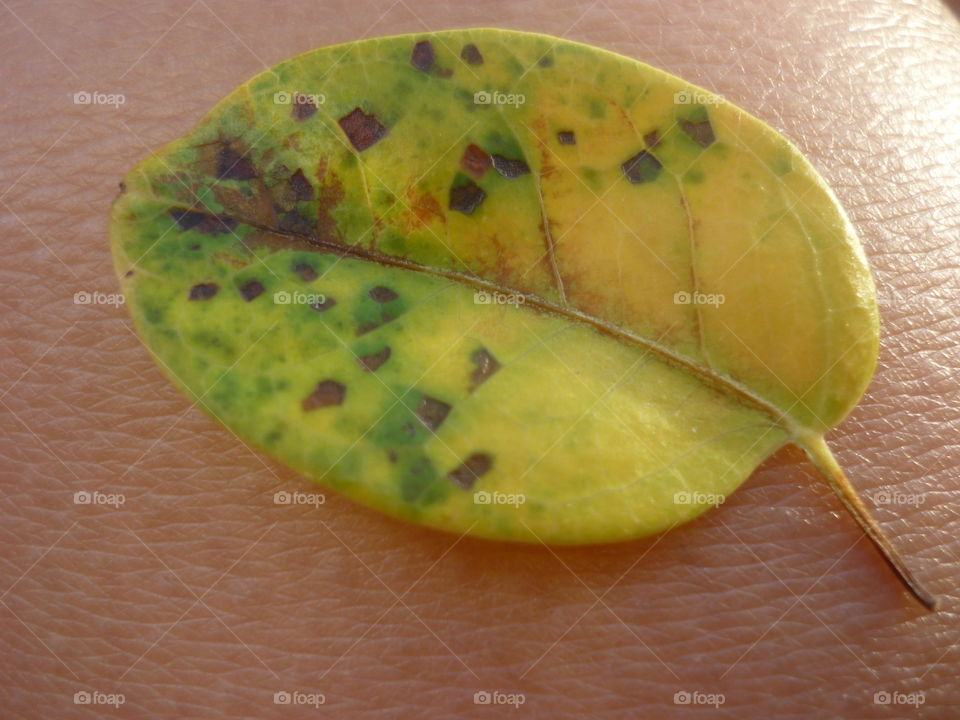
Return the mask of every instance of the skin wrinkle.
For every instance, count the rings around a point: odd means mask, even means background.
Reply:
[[[116,11],[105,5],[0,5],[5,18],[2,168],[4,264],[0,271],[2,410],[0,414],[0,548],[0,625],[0,700],[5,718],[171,717],[292,718],[309,714],[271,702],[278,689],[326,693],[325,711],[344,717],[470,717],[491,714],[471,702],[477,690],[524,691],[529,716],[557,718],[687,717],[672,701],[677,690],[725,693],[720,709],[695,708],[715,718],[952,718],[960,701],[956,612],[960,542],[951,499],[958,489],[958,288],[960,204],[960,29],[951,10],[929,0],[904,5],[893,0],[802,0],[794,5],[605,0],[599,3],[492,0],[467,6],[430,0],[381,5],[331,0],[320,7],[289,3],[237,6],[210,0],[178,7],[139,0]],[[398,523],[328,493],[321,507],[274,505],[273,492],[318,491],[286,468],[255,454],[194,408],[157,370],[121,307],[72,304],[74,291],[117,292],[106,237],[107,212],[120,176],[147,152],[186,132],[218,100],[250,76],[298,52],[363,36],[489,24],[571,37],[630,55],[718,92],[781,131],[805,153],[836,191],[863,241],[880,291],[883,332],[878,372],[863,402],[830,437],[839,460],[908,562],[944,601],[943,612],[926,616],[913,606],[797,451],[780,451],[719,509],[660,538],[613,546],[555,550],[479,541],[450,536]],[[128,702],[116,712],[72,704],[74,691],[124,692]],[[73,492],[96,489],[127,495],[121,509],[74,505]],[[72,105],[68,96],[81,90],[125,93],[122,107]],[[927,693],[920,709],[874,705],[879,690]],[[239,559],[226,576],[124,678],[119,676]],[[920,506],[877,504],[880,490],[929,494]],[[183,415],[182,419],[124,478],[117,478]]]

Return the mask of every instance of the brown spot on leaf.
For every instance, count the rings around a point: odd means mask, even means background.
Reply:
[[[429,192],[419,192],[414,188],[411,187],[407,193],[409,210],[410,208],[411,220],[416,217],[416,222],[408,225],[409,230],[413,230],[423,226],[427,225],[435,219],[444,220],[444,213],[442,208],[434,196]]]
[[[201,283],[193,286],[190,290],[188,299],[192,301],[199,300],[208,300],[215,296],[219,290],[218,284],[210,282],[212,283]]]
[[[312,200],[314,196],[312,186],[303,173],[302,169],[298,169],[293,175],[291,175],[288,182],[294,198],[298,201]]]
[[[576,137],[574,131],[559,131],[557,134],[557,139],[560,145],[576,145]]]
[[[346,386],[341,383],[334,380],[329,379],[320,382],[309,396],[303,400],[301,404],[302,408],[305,412],[325,407],[342,405],[346,394]]]
[[[291,268],[293,272],[297,274],[303,282],[311,282],[319,276],[313,266],[306,262],[298,261],[293,264]]]
[[[471,385],[470,392],[472,392],[495,373],[500,369],[501,365],[493,355],[485,348],[481,347],[471,355],[471,360],[476,366],[471,374]]]
[[[478,479],[489,471],[492,466],[492,458],[487,453],[474,453],[465,460],[455,469],[448,474],[448,478],[459,487],[465,490],[470,490]]]
[[[301,122],[307,119],[316,113],[317,108],[311,97],[301,93],[294,93],[292,100],[291,115],[296,121]]]
[[[396,316],[386,310],[382,310],[380,319],[365,323],[359,326],[356,335],[361,336],[378,328],[396,319]]]
[[[397,293],[391,289],[384,286],[376,286],[369,291],[368,294],[375,302],[382,303],[390,302],[398,298]]]
[[[213,215],[203,212],[188,210],[172,209],[168,212],[180,229],[193,231],[204,234],[223,234],[231,232],[236,226],[236,221],[231,218]]]
[[[353,111],[339,119],[338,123],[356,150],[363,151],[382,139],[388,132],[387,128],[381,124],[375,115],[365,113],[357,106]]]
[[[309,306],[313,309],[318,312],[323,312],[327,310],[337,304],[334,298],[326,297],[325,295],[323,303],[314,303]]]
[[[477,179],[481,179],[490,168],[493,165],[489,154],[475,144],[472,143],[468,145],[460,159],[460,166],[469,174]]]
[[[483,64],[484,60],[480,51],[476,45],[472,43],[464,45],[460,54],[460,58],[469,65],[474,65]]]
[[[239,290],[244,300],[248,302],[251,301],[263,293],[265,289],[262,283],[256,280],[250,280],[240,287]]]
[[[657,130],[653,130],[643,136],[644,142],[648,148],[654,148],[659,145],[660,141],[659,134]]]
[[[621,167],[624,174],[631,183],[636,184],[655,180],[661,170],[662,166],[658,159],[644,149],[623,163]]]
[[[373,372],[379,369],[391,356],[391,347],[386,346],[378,352],[358,357],[358,362],[365,371]]]
[[[526,162],[522,159],[514,159],[505,157],[494,153],[491,157],[493,167],[505,178],[512,179],[530,173],[530,169]]]
[[[474,181],[469,181],[465,184],[451,187],[449,197],[449,208],[467,215],[471,215],[480,205],[484,201],[486,194]]]
[[[683,120],[680,125],[684,132],[695,142],[703,148],[710,146],[715,140],[715,136],[709,120],[705,120],[700,122],[694,122]]]
[[[415,410],[416,415],[427,429],[434,433],[440,427],[448,415],[451,409],[450,405],[434,398],[424,395]]]
[[[543,68],[552,67],[554,63],[553,57],[549,54],[545,54],[539,58],[537,63],[539,67]]]
[[[411,55],[411,63],[413,67],[422,72],[428,72],[433,66],[435,59],[435,55],[432,43],[428,40],[423,40],[416,43],[413,48]]]
[[[278,215],[278,229],[284,232],[302,235],[311,235],[313,230],[313,223],[305,216],[297,210],[292,210]]]
[[[217,161],[216,178],[221,179],[249,180],[257,177],[257,173],[250,159],[225,143],[220,149],[217,155]]]

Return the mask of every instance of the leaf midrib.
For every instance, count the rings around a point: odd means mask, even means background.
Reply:
[[[701,366],[657,342],[631,332],[569,306],[562,306],[535,295],[523,293],[524,305],[571,320],[587,324],[612,337],[646,348],[670,364],[681,367],[712,387],[733,394],[767,414],[790,434],[794,440],[812,432],[804,428],[767,400],[733,378]],[[280,236],[293,238],[332,253],[355,258],[374,263],[443,278],[482,290],[506,294],[516,294],[516,289],[461,272],[434,267],[374,250],[368,250],[280,229],[274,228],[227,214],[214,213],[202,208],[193,207],[188,210],[210,216],[232,220],[258,230]]]

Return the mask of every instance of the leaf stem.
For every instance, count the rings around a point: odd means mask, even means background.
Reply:
[[[906,588],[923,606],[932,611],[937,609],[938,599],[926,589],[907,567],[905,563],[860,498],[856,490],[846,477],[821,434],[804,434],[798,443],[856,521],[879,551],[884,559]]]

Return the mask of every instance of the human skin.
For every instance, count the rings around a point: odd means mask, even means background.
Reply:
[[[0,484],[0,705],[3,717],[295,718],[319,715],[313,707],[274,705],[275,691],[324,693],[322,712],[339,717],[470,717],[515,711],[474,705],[473,694],[484,689],[525,694],[517,717],[952,718],[960,705],[958,601],[960,543],[952,500],[960,489],[957,399],[960,181],[960,27],[951,11],[935,2],[801,0],[788,6],[763,2],[555,2],[239,3],[199,0],[195,4],[150,2],[42,4],[4,2],[0,211],[3,219]],[[159,373],[121,306],[73,304],[75,291],[118,292],[107,241],[107,215],[120,178],[141,156],[184,133],[220,98],[263,68],[310,48],[377,35],[479,25],[543,32],[619,51],[718,92],[786,134],[830,183],[859,233],[878,284],[883,325],[878,371],[861,404],[828,438],[844,468],[907,563],[942,603],[933,614],[912,601],[800,452],[788,448],[771,458],[722,507],[662,536],[619,545],[557,549],[460,538],[394,521],[329,492],[321,507],[274,505],[274,491],[313,491],[304,478],[248,448],[186,399]],[[121,107],[73,105],[69,94],[83,90],[125,94]],[[119,709],[74,704],[75,691],[124,694]],[[122,507],[75,505],[75,491],[123,493]],[[678,691],[723,694],[719,708],[674,704]],[[875,704],[877,692],[923,693],[921,706]],[[879,504],[882,489],[909,503]]]

